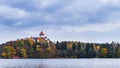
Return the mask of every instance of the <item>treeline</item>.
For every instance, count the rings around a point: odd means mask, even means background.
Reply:
[[[65,58],[63,57],[68,58],[120,58],[120,44],[118,43],[112,42],[111,44],[107,43],[100,44],[96,43],[89,43],[75,42],[70,42],[66,41],[64,42],[57,42],[56,45],[56,57],[60,58],[58,57]]]
[[[30,38],[25,38],[27,39],[22,39],[14,41],[11,41],[4,44],[0,45],[0,57],[3,58],[120,58],[120,44],[118,43],[113,42],[109,44],[110,43],[100,43],[102,44],[96,43],[86,43],[74,41],[65,41],[61,42],[57,41],[58,42],[54,43],[51,41],[43,40],[40,42],[36,42]]]
[[[42,42],[39,42],[35,43],[35,41],[34,41],[30,38],[26,38],[28,39],[21,39],[16,41],[12,41],[8,42],[5,44],[0,45],[0,57],[3,58],[54,58],[55,56],[55,51],[56,47],[55,49],[55,44],[51,42],[47,42],[47,40],[42,40]]]

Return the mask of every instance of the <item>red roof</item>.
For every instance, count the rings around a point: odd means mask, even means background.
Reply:
[[[40,33],[40,36],[44,36],[44,34],[42,30]]]

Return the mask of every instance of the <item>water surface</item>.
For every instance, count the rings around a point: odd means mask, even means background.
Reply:
[[[120,59],[0,59],[0,68],[120,68]]]

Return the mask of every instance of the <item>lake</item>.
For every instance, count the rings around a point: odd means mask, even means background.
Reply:
[[[120,68],[120,59],[0,59],[0,68]]]

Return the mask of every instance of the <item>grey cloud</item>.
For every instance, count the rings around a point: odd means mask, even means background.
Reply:
[[[24,26],[25,28],[30,26],[30,27],[33,26],[33,27],[39,25],[42,27],[42,25],[62,25],[60,26],[65,25],[77,25],[81,26],[82,24],[86,24],[88,23],[92,24],[93,23],[103,23],[107,22],[106,23],[110,21],[110,19],[109,19],[111,15],[111,13],[118,11],[120,11],[116,9],[118,8],[119,10],[119,5],[113,4],[118,2],[116,2],[108,0],[73,0],[75,1],[71,0],[65,0],[67,1],[59,0],[39,0],[41,1],[35,0],[26,1],[20,0],[11,0],[11,2],[8,2],[8,0],[1,0],[1,4],[5,4],[9,6],[15,6],[12,8],[22,9],[19,11],[24,10],[31,13],[30,14],[30,15],[25,18],[21,19],[16,21],[17,20],[13,21],[17,23],[12,24],[14,25],[18,24],[18,22],[24,23],[19,26]],[[115,16],[114,14],[111,16]],[[15,18],[17,18],[16,16]],[[114,7],[116,8],[113,8]],[[19,16],[18,17],[19,19]],[[119,16],[118,17],[119,19]]]

